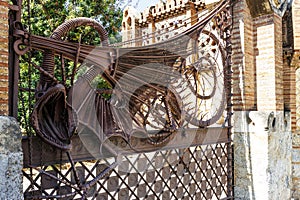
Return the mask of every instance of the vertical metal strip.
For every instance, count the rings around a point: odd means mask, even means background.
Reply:
[[[18,114],[18,90],[19,70],[19,56],[15,53],[14,48],[13,46],[15,41],[13,25],[15,21],[21,21],[21,12],[22,0],[14,0],[13,3],[13,8],[18,8],[16,9],[10,9],[9,16],[9,116],[11,116],[15,118],[17,118]]]

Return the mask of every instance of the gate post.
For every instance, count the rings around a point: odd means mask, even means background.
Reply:
[[[22,171],[23,165],[23,157],[21,145],[21,141],[22,135],[18,124],[14,118],[4,116],[0,116],[0,199],[7,200],[13,200],[11,199],[22,200],[23,198]],[[9,28],[8,19],[9,18],[8,14],[9,0],[0,0],[0,69],[0,115],[8,115],[9,113],[8,103],[9,80],[8,82],[9,77],[8,58],[9,60],[8,36],[8,32]]]
[[[287,91],[284,91],[283,57],[282,38],[283,34],[282,29],[282,18],[273,11],[268,0],[236,0],[233,9],[233,23],[232,44],[233,93],[234,115],[233,119],[234,143],[234,193],[235,199],[240,200],[248,199],[252,200],[259,199],[269,200],[278,199],[291,199],[291,178],[292,168],[291,164],[292,154],[292,141],[290,112],[285,109],[288,103],[284,97]]]
[[[6,200],[15,199],[19,200],[23,199],[22,173],[23,161],[23,157],[21,145],[21,141],[22,137],[20,129],[18,124],[14,118],[8,117],[0,116],[0,181],[0,199]]]

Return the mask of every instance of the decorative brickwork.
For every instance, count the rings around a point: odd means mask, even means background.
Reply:
[[[275,73],[275,82],[276,88],[275,86],[276,104],[276,110],[281,111],[285,110],[284,109],[284,97],[283,86],[284,88],[283,79],[283,49],[282,47],[283,43],[282,36],[283,38],[282,27],[282,19],[279,15],[275,14],[274,15],[274,45]],[[277,34],[280,33],[282,34]]]
[[[233,51],[232,60],[233,80],[232,84],[233,92],[234,110],[252,110],[256,109],[256,88],[255,75],[254,56],[255,52],[253,47],[255,42],[253,38],[254,36],[253,23],[249,9],[245,1],[238,1],[235,5],[233,9],[233,23],[234,21],[232,36],[232,45]]]
[[[8,115],[8,90],[9,86],[8,81],[8,1],[4,0],[0,0],[0,115]]]
[[[292,132],[295,132],[296,130],[296,73],[295,66],[291,65],[288,65],[288,64],[287,60],[284,60],[283,65],[283,82],[284,92],[284,109],[291,112],[291,128]]]
[[[256,56],[257,90],[257,98],[258,110],[277,110],[279,111],[284,109],[283,104],[283,69],[282,42],[282,34],[281,17],[275,14],[272,14],[259,17],[255,19],[255,23],[257,32],[257,43],[258,55]]]
[[[293,18],[292,11],[290,8],[289,11],[288,9],[283,17],[282,27],[283,33],[283,74],[284,106],[285,110],[291,112],[291,129],[293,133],[295,132],[296,128],[296,68],[295,63],[293,59],[293,45],[294,41],[293,34],[294,36],[293,29]]]
[[[283,86],[282,33],[282,18],[275,14],[270,14],[270,10],[268,6],[265,9],[265,13],[249,10],[256,8],[251,4],[254,2],[248,4],[244,1],[239,1],[235,3],[233,12],[234,14],[233,41],[233,76],[234,110],[283,110]]]
[[[294,0],[293,3],[292,9],[293,27],[293,33],[294,49],[291,65],[296,71],[297,69],[297,81],[296,85],[297,89],[297,93],[296,112],[296,129],[299,130],[300,130],[300,105],[300,100],[299,96],[300,92],[299,88],[300,88],[299,74],[300,74],[299,70],[300,66],[300,29],[299,25],[300,21],[300,14],[299,16],[300,10],[300,0]]]
[[[296,130],[299,131],[300,131],[300,105],[299,106],[300,102],[300,68],[297,68],[296,71],[296,99],[297,103],[296,108]],[[299,144],[300,146],[300,143]]]

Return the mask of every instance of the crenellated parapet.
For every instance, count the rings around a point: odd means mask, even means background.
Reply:
[[[202,18],[203,14],[202,10],[206,8],[213,7],[220,0],[168,0],[165,2],[160,1],[154,5],[149,7],[142,12],[138,12],[135,8],[129,6],[124,9],[123,16],[122,28],[123,42],[127,41],[124,46],[143,46],[166,40],[184,31],[190,27]]]
[[[122,37],[122,41],[129,41],[135,39],[137,36],[138,38],[138,33],[135,32],[137,31],[139,26],[138,24],[138,21],[140,18],[141,13],[137,12],[135,8],[129,6],[124,10],[123,14],[122,29],[123,36]]]

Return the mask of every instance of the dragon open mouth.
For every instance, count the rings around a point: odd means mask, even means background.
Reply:
[[[66,89],[62,84],[58,84],[49,88],[44,92],[38,93],[38,96],[31,118],[32,123],[37,134],[43,138],[47,142],[61,149],[67,150],[71,148],[71,143],[70,139],[74,132],[76,127],[76,115],[72,108],[66,101]]]

